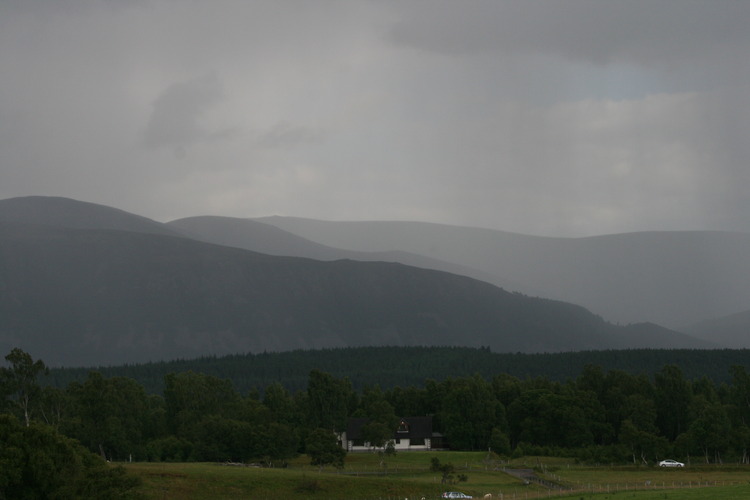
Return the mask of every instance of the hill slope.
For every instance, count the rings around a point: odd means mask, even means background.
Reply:
[[[525,297],[470,278],[391,263],[341,261],[329,262],[270,256],[173,237],[119,231],[79,230],[3,224],[0,230],[0,352],[18,346],[53,365],[90,365],[193,357],[202,355],[368,345],[438,345],[489,346],[495,351],[529,352],[636,347],[701,347],[707,344],[651,325],[640,325],[642,336],[608,324],[582,308],[558,302]]]
[[[234,247],[272,255],[304,257],[319,260],[333,260],[348,259],[362,261],[396,262],[412,266],[454,273],[489,282],[507,289],[514,289],[513,284],[498,277],[461,265],[402,251],[384,251],[370,252],[342,249],[323,245],[281,229],[273,225],[249,219],[213,216],[199,216],[181,219],[165,223],[168,227],[180,233],[197,240],[221,245]]]
[[[648,321],[673,327],[749,309],[750,300],[750,234],[722,232],[658,232],[622,234],[583,238],[553,238],[530,236],[484,229],[411,222],[335,222],[283,217],[257,219],[319,243],[359,251],[399,250],[423,255],[479,270],[489,276],[501,276],[505,282],[518,284],[510,288],[521,292],[580,304],[611,321],[626,323]]]
[[[274,256],[157,233],[175,233],[156,222],[106,207],[61,199],[34,198],[0,204],[0,351],[18,346],[53,365],[91,365],[192,357],[204,355],[352,346],[407,345],[489,346],[496,352],[544,352],[641,347],[704,347],[709,344],[648,323],[617,328],[580,307],[561,302],[527,297],[463,276],[394,263],[341,260],[326,262],[303,258]]]
[[[109,229],[167,235],[176,235],[180,234],[163,224],[144,217],[106,206],[59,197],[30,196],[0,200],[0,222],[5,222],[85,229]]]
[[[705,320],[679,330],[696,338],[706,339],[724,346],[731,348],[743,348],[750,343],[750,310],[718,318]]]

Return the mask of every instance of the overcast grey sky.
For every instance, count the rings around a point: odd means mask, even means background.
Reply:
[[[275,214],[337,220],[414,220],[478,226],[539,235],[578,236],[646,230],[708,229],[750,231],[750,0],[460,0],[300,0],[296,1],[152,0],[0,0],[0,198],[30,195],[58,195],[109,205],[162,221],[194,215],[259,216]]]

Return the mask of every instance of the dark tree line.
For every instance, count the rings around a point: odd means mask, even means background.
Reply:
[[[364,430],[370,442],[385,448],[399,416],[433,416],[433,429],[443,434],[452,450],[491,450],[503,456],[538,454],[575,456],[585,461],[651,463],[670,456],[707,462],[750,461],[750,375],[742,365],[729,368],[728,382],[715,382],[707,377],[687,379],[678,365],[665,365],[652,376],[586,365],[576,377],[563,382],[543,377],[521,379],[501,372],[490,377],[478,375],[427,380],[419,387],[412,385],[384,389],[374,384],[356,391],[349,379],[315,369],[308,372],[306,388],[292,392],[276,381],[264,387],[262,394],[256,389],[240,393],[228,379],[191,371],[166,374],[163,395],[148,394],[142,385],[129,377],[106,377],[91,371],[83,382],[71,382],[67,387],[21,390],[10,374],[14,368],[4,368],[4,411],[47,424],[93,451],[114,460],[193,461],[260,461],[277,465],[300,453],[309,453],[314,464],[343,463],[344,451],[335,441],[350,417],[366,417],[372,420]]]
[[[717,382],[730,382],[727,366],[750,364],[750,349],[729,350],[645,349],[548,353],[497,353],[484,346],[479,348],[436,346],[384,346],[380,347],[359,347],[238,354],[218,357],[210,356],[194,359],[98,367],[94,369],[106,377],[120,376],[135,379],[150,393],[161,394],[164,390],[165,374],[193,371],[230,379],[237,390],[244,393],[255,388],[262,388],[277,382],[293,392],[306,389],[310,371],[319,370],[340,378],[348,377],[357,391],[375,384],[386,390],[398,386],[422,386],[427,379],[439,380],[448,377],[465,377],[478,374],[489,380],[499,373],[506,373],[522,379],[542,376],[554,381],[564,381],[577,377],[586,365],[594,364],[635,374],[645,373],[652,376],[667,364],[676,364],[682,369],[686,377],[692,379],[705,375]],[[42,384],[65,388],[73,381],[84,382],[92,368],[52,368],[40,379]]]

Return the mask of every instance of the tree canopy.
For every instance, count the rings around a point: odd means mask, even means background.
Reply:
[[[444,446],[460,450],[490,450],[502,455],[551,454],[574,456],[584,461],[650,463],[674,455],[719,463],[729,458],[750,463],[750,375],[742,363],[729,367],[726,380],[717,381],[705,376],[689,379],[678,364],[666,364],[649,376],[588,364],[575,376],[562,381],[542,376],[521,378],[508,374],[500,366],[489,377],[481,374],[422,380],[419,385],[369,386],[356,390],[348,376],[339,376],[321,369],[311,369],[302,387],[294,391],[275,380],[260,390],[239,390],[229,378],[190,370],[165,374],[163,394],[150,394],[134,379],[91,371],[83,381],[70,382],[66,388],[38,388],[33,377],[24,379],[26,399],[19,398],[19,385],[13,381],[16,365],[3,369],[3,409],[31,427],[44,424],[66,436],[78,440],[87,449],[110,460],[201,461],[255,461],[277,466],[300,453],[308,453],[315,464],[340,463],[346,451],[340,439],[350,417],[365,418],[361,434],[373,451],[384,452],[395,435],[400,417],[431,416],[433,430],[440,434]],[[23,371],[38,365],[28,356],[14,356]],[[38,375],[42,368],[28,372]]]

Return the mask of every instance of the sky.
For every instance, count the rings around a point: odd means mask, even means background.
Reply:
[[[574,237],[648,230],[750,230],[750,1],[736,0],[250,0],[0,0],[0,199],[32,195],[62,196],[111,206],[161,221],[199,215],[246,217],[281,215],[331,220],[411,220],[483,227],[536,235]]]

